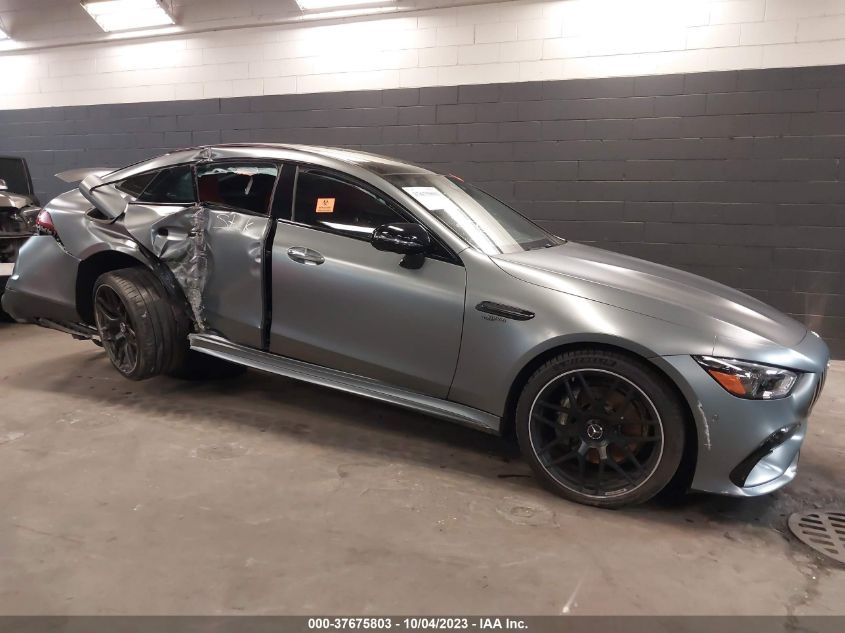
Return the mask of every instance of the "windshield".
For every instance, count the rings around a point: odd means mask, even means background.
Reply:
[[[410,195],[440,221],[469,244],[488,255],[517,252],[554,246],[565,241],[548,233],[502,202],[478,188],[456,178],[430,174],[397,174],[386,176],[386,179]]]

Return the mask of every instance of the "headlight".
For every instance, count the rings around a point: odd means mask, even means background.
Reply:
[[[694,356],[693,358],[727,391],[741,398],[765,400],[783,398],[789,395],[797,380],[798,374],[787,369],[732,359],[724,359],[707,356]]]

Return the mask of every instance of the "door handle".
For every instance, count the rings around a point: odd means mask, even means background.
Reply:
[[[318,265],[324,263],[325,259],[319,252],[305,247],[292,247],[287,250],[287,254],[290,259],[298,263],[309,265]]]

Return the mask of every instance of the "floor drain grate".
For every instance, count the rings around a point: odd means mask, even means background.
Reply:
[[[845,512],[828,511],[822,512],[794,513],[789,517],[788,525],[793,534],[804,543],[820,553],[841,563],[845,564]]]

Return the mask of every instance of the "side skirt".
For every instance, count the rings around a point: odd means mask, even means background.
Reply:
[[[91,340],[99,345],[99,334],[96,328],[91,326],[79,323],[59,322],[43,318],[37,318],[33,320],[39,325],[46,328],[52,329],[72,335],[74,338],[82,340]]]
[[[191,349],[255,369],[323,386],[385,402],[458,423],[493,434],[499,434],[501,420],[495,415],[464,405],[403,389],[364,377],[284,357],[236,344],[218,336],[206,334],[190,334],[189,339]]]

